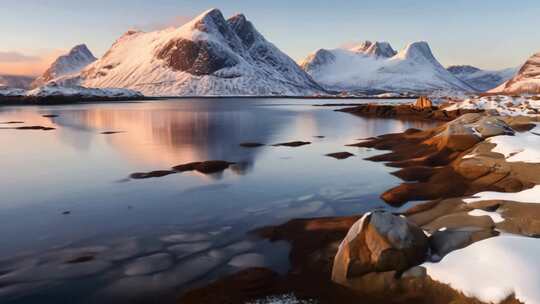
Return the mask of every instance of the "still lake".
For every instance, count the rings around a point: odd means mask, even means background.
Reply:
[[[359,102],[354,100],[232,99],[185,99],[123,103],[46,106],[0,107],[0,303],[108,303],[120,303],[162,297],[172,304],[179,290],[198,285],[249,266],[266,266],[282,272],[287,271],[287,243],[272,244],[255,238],[245,233],[257,227],[282,223],[293,218],[358,214],[377,208],[390,208],[379,199],[379,194],[400,182],[389,173],[393,169],[363,159],[379,152],[368,149],[344,146],[364,138],[414,128],[431,127],[432,123],[379,119],[368,119],[333,111],[334,107],[314,107],[313,104]],[[167,169],[179,164],[207,160],[226,160],[236,164],[223,172],[211,175],[189,172],[141,180],[128,179],[131,173]],[[271,144],[296,140],[307,141],[312,144],[299,147],[275,147]],[[324,154],[347,151],[356,155],[344,160],[337,160]],[[13,127],[38,125],[56,128],[50,131],[13,129]],[[268,145],[258,148],[245,148],[238,145],[243,142],[260,142]],[[19,121],[24,123],[5,124],[10,121]],[[110,131],[120,131],[114,134],[101,134]]]

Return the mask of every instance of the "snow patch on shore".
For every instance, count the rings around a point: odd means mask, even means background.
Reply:
[[[468,203],[472,203],[481,201],[494,200],[499,200],[520,202],[527,203],[540,203],[540,185],[536,185],[534,188],[529,189],[514,193],[494,192],[489,191],[487,192],[482,192],[475,194],[472,198],[464,199],[464,202]]]
[[[502,153],[505,157],[507,162],[517,162],[540,163],[540,127],[537,125],[534,129],[528,132],[521,133],[517,133],[513,136],[497,136],[490,139],[488,141],[497,145],[492,151],[498,153]]]
[[[539,115],[540,107],[540,99],[536,96],[519,96],[519,97],[500,95],[493,96],[473,97],[454,103],[444,109],[450,111],[459,110],[457,109],[496,111],[499,115],[506,116],[532,116]]]
[[[494,223],[500,223],[504,221],[504,219],[499,213],[495,212],[488,212],[483,210],[477,209],[476,209],[469,212],[468,211],[468,215],[475,216],[488,216],[492,219]]]
[[[448,285],[469,297],[474,297],[486,303],[499,303],[513,295],[520,301],[527,304],[540,303],[540,271],[540,259],[536,258],[540,255],[540,240],[531,238],[509,235],[505,235],[487,239],[473,244],[463,249],[452,252],[438,263],[424,263],[423,265],[427,270],[428,275],[435,280]]]

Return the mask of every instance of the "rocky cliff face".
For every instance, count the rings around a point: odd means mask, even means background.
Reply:
[[[498,93],[511,94],[536,94],[540,93],[540,53],[536,53],[527,60],[524,64],[519,70],[516,75],[490,92]]]

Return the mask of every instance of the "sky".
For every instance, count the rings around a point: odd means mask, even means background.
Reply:
[[[265,1],[243,0],[6,0],[0,0],[0,74],[39,74],[58,56],[77,44],[86,43],[97,57],[103,55],[115,40],[129,29],[155,30],[169,26],[179,26],[209,8],[219,8],[226,17],[238,13],[244,13],[267,39],[298,61],[320,48],[334,48],[366,40],[390,42],[395,49],[401,49],[408,43],[421,40],[428,41],[435,55],[443,65],[469,64],[488,69],[496,69],[519,66],[533,53],[540,51],[540,0],[454,0],[450,1],[434,0],[388,0],[380,1],[348,0],[319,1],[309,0],[279,0]]]

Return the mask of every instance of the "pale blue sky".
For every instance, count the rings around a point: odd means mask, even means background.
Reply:
[[[266,37],[296,60],[300,60],[318,48],[332,48],[348,43],[367,39],[388,41],[398,50],[410,41],[425,40],[429,42],[436,56],[444,65],[455,64],[471,64],[486,68],[502,68],[520,65],[528,56],[540,50],[540,1],[536,0],[455,0],[451,1],[417,0],[345,1],[274,0],[270,1],[228,0],[215,1],[209,0],[0,0],[0,53],[15,52],[31,55],[59,49],[68,49],[78,43],[86,43],[97,56],[102,55],[120,34],[133,27],[148,29],[171,23],[178,18],[192,17],[211,7],[220,8],[226,17],[238,12],[246,14]]]

